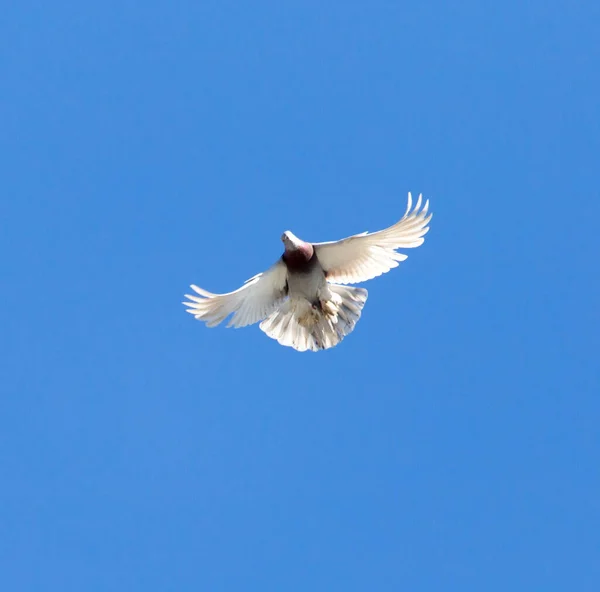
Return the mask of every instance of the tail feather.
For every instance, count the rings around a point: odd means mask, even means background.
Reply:
[[[367,289],[341,285],[331,284],[328,287],[331,294],[330,299],[322,303],[322,310],[314,309],[309,301],[302,299],[289,299],[260,324],[260,328],[270,337],[276,340],[282,345],[292,347],[299,351],[328,349],[335,346],[347,335],[352,332],[361,315],[362,309],[367,299],[368,294]]]

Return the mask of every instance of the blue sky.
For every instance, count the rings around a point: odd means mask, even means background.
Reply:
[[[278,591],[598,590],[600,585],[599,281],[600,151],[598,3],[592,2],[293,2],[22,2],[7,4],[0,24],[2,229],[0,468],[0,586],[10,591]],[[230,291],[281,255],[280,233],[288,228],[309,241],[333,240],[393,223],[404,213],[407,191],[429,197],[434,215],[426,242],[398,269],[367,284],[369,299],[355,331],[334,350],[305,355],[280,346],[256,328],[209,330],[185,313],[181,301],[191,282],[213,291]]]

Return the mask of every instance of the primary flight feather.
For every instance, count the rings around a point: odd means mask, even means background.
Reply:
[[[414,209],[410,192],[407,209],[403,218],[391,227],[377,232],[357,234],[335,242],[307,243],[287,230],[281,237],[285,250],[280,259],[268,270],[249,279],[237,290],[223,294],[213,294],[194,285],[190,286],[197,295],[186,295],[189,301],[183,303],[196,319],[206,322],[208,327],[214,327],[231,315],[227,327],[241,327],[260,322],[260,328],[270,337],[299,351],[327,349],[336,345],[353,330],[360,316],[368,294],[366,289],[346,285],[367,281],[389,271],[408,256],[395,250],[418,247],[422,244],[432,215],[428,213],[428,200],[423,206],[420,194]]]

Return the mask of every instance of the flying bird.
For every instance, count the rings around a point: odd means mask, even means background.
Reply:
[[[432,215],[428,213],[429,200],[422,207],[422,194],[413,209],[412,197],[409,192],[407,209],[401,220],[389,228],[373,233],[365,232],[334,242],[312,243],[301,240],[290,231],[284,232],[281,238],[285,248],[283,255],[272,267],[246,281],[242,287],[230,293],[214,294],[194,285],[190,286],[197,295],[185,295],[189,301],[183,303],[195,318],[205,322],[208,327],[215,327],[232,314],[228,327],[242,327],[260,322],[260,329],[281,344],[300,351],[328,349],[336,345],[353,330],[361,315],[368,293],[366,289],[347,285],[367,281],[389,271],[408,257],[395,250],[418,247],[422,244]]]

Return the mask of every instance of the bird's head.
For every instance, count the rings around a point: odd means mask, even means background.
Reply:
[[[311,244],[300,239],[290,231],[285,231],[282,236],[281,239],[285,246],[284,259],[289,265],[300,262],[308,262],[312,257],[314,253],[314,250]]]
[[[295,251],[299,249],[304,243],[290,231],[286,231],[282,234],[281,239],[285,247],[286,251]]]

